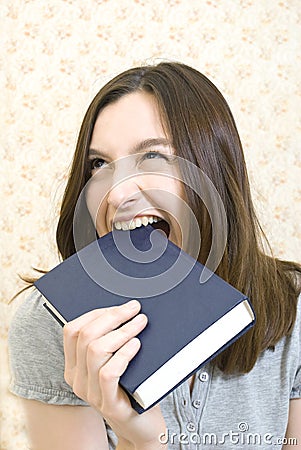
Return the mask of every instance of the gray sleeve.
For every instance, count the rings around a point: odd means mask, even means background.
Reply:
[[[296,321],[294,327],[293,334],[292,332],[292,336],[293,338],[295,334],[295,338],[297,342],[296,350],[297,358],[298,359],[297,364],[294,381],[293,384],[290,396],[290,399],[301,398],[301,294],[299,298]]]
[[[23,398],[41,401],[49,404],[64,405],[77,405],[88,406],[85,402],[76,396],[69,385],[64,381],[64,366],[63,335],[62,328],[43,306],[43,298],[36,289],[18,308],[12,320],[9,331],[9,337],[8,341],[11,376],[10,391],[15,394]]]
[[[290,399],[299,398],[301,398],[301,366],[299,366],[298,371],[297,371],[293,387],[291,392]]]

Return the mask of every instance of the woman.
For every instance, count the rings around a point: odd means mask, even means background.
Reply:
[[[227,219],[226,245],[216,273],[249,296],[257,316],[255,327],[156,406],[140,416],[136,414],[117,381],[139,349],[138,335],[147,325],[147,317],[139,312],[139,302],[133,301],[122,306],[90,312],[65,326],[63,332],[42,306],[41,298],[37,292],[17,312],[10,330],[10,353],[13,376],[11,390],[23,399],[33,449],[89,450],[115,448],[119,450],[221,448],[281,448],[286,442],[284,438],[297,440],[292,448],[301,448],[301,364],[300,309],[298,305],[300,266],[265,255],[261,246],[261,230],[254,212],[242,148],[233,117],[226,102],[215,86],[204,76],[190,67],[176,63],[161,63],[156,66],[140,67],[124,72],[111,81],[98,93],[88,109],[81,128],[70,174],[62,204],[57,231],[58,248],[64,260],[78,249],[73,233],[73,221],[78,200],[87,183],[86,197],[89,220],[84,226],[84,244],[95,238],[94,223],[98,235],[103,236],[115,227],[125,229],[161,219],[171,240],[180,246],[185,236],[181,236],[181,202],[187,202],[197,220],[202,238],[198,259],[204,264],[209,256],[213,238],[213,225],[204,203],[196,193],[177,178],[163,177],[155,171],[139,170],[130,176],[122,172],[122,161],[132,161],[134,166],[171,160],[175,157],[183,158],[201,169],[214,185],[223,203]],[[177,201],[167,209],[162,190]],[[97,180],[108,180],[100,196]]]

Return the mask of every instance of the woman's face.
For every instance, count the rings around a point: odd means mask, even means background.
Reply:
[[[169,237],[176,245],[181,246],[183,237],[181,231],[184,221],[184,195],[183,184],[175,177],[179,176],[177,161],[170,143],[162,126],[157,106],[153,96],[145,92],[135,92],[124,96],[115,102],[105,107],[100,113],[95,124],[90,145],[89,158],[92,174],[87,187],[86,196],[89,211],[99,236],[105,235],[114,228],[124,230],[132,229],[152,223],[157,227],[166,230]]]

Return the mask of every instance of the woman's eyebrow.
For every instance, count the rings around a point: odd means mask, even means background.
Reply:
[[[151,138],[142,141],[135,145],[130,151],[130,153],[138,153],[147,149],[148,148],[158,146],[171,146],[171,142],[166,138]]]
[[[149,148],[157,146],[171,146],[171,142],[168,139],[164,138],[149,138],[138,143],[131,149],[129,150],[129,154],[132,154],[139,153]],[[97,156],[103,158],[108,157],[107,153],[95,148],[91,148],[90,147],[88,156]]]
[[[95,156],[99,157],[100,158],[105,158],[106,154],[100,150],[93,148],[89,148],[88,155],[88,157]]]

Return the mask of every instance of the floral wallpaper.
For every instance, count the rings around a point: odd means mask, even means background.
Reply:
[[[5,450],[27,449],[28,445],[24,427],[24,417],[18,399],[9,394],[7,388],[9,377],[6,340],[10,319],[21,298],[8,305],[9,300],[23,285],[17,274],[32,274],[31,266],[49,270],[58,261],[54,241],[58,207],[82,118],[86,108],[99,87],[117,73],[133,66],[164,60],[176,60],[192,65],[207,75],[221,90],[230,104],[239,129],[245,152],[255,204],[263,227],[277,256],[300,261],[301,165],[300,151],[301,133],[301,8],[299,0],[54,0],[46,2],[37,0],[2,0],[0,7],[0,78],[1,100],[0,104],[1,126],[1,246],[0,255],[2,268],[0,306],[0,449]]]

